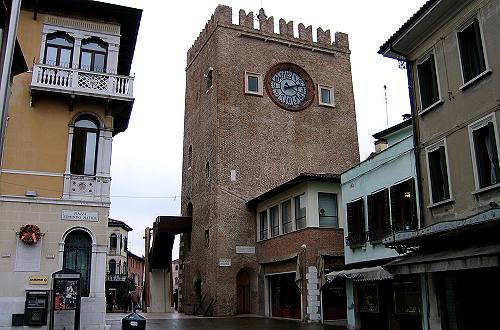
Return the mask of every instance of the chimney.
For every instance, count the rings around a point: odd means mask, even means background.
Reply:
[[[374,142],[375,146],[375,152],[378,153],[379,153],[384,150],[387,149],[388,145],[387,140],[383,139],[379,139]]]

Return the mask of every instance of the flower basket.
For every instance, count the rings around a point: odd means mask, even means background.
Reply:
[[[38,226],[30,224],[26,224],[20,228],[19,235],[19,239],[25,243],[29,245],[35,245],[39,240],[41,236],[40,230]]]

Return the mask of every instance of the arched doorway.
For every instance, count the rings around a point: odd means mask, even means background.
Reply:
[[[63,263],[63,268],[73,270],[81,273],[81,296],[89,296],[90,288],[91,263],[92,251],[92,240],[89,234],[82,230],[76,230],[67,235],[65,241]]]
[[[237,313],[240,314],[250,313],[250,278],[249,274],[246,269],[242,269],[238,272],[236,281],[237,283]]]

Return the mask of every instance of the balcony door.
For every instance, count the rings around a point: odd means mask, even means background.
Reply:
[[[55,34],[47,36],[47,38],[45,50],[44,63],[48,65],[67,68],[70,68],[72,64],[73,49],[74,45],[74,40],[70,37],[64,34]]]
[[[104,42],[99,40],[93,39],[83,40],[81,47],[80,68],[84,70],[98,72],[106,72],[107,46]]]

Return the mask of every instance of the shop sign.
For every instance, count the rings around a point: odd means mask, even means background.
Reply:
[[[48,285],[48,276],[30,276],[29,279],[29,284],[32,285]]]
[[[219,267],[231,267],[231,259],[227,258],[220,258],[219,261]]]

